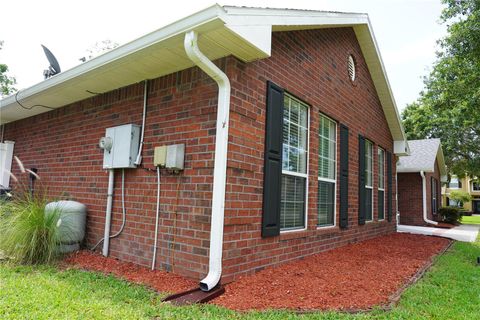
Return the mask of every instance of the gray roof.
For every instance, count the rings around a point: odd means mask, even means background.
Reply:
[[[441,175],[445,175],[446,171],[443,153],[440,139],[424,139],[422,140],[409,140],[408,143],[410,147],[410,155],[406,156],[400,157],[397,166],[397,170],[399,173],[406,172],[418,172],[422,171],[427,172],[435,172],[435,160],[438,159],[439,170]]]

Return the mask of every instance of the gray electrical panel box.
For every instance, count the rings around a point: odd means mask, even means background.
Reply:
[[[166,162],[165,166],[168,170],[169,169],[177,171],[185,169],[184,168],[184,163],[185,145],[183,144],[177,144],[175,145],[171,145],[167,146],[166,155]]]
[[[101,138],[99,143],[101,148],[104,149],[104,154],[103,169],[129,168],[135,168],[136,166],[134,163],[138,154],[139,149],[140,131],[140,126],[132,124],[128,124],[115,127],[107,128],[105,137]]]

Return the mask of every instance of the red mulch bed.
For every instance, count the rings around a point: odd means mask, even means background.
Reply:
[[[450,244],[450,240],[442,238],[408,234],[391,234],[362,242],[348,245],[275,267],[265,269],[255,274],[243,277],[233,283],[226,285],[226,293],[215,299],[213,303],[235,310],[293,309],[301,311],[333,309],[340,310],[365,310],[377,305],[384,305],[390,302],[390,298],[396,295],[399,290],[412,279],[419,270],[427,266],[431,259]]]
[[[178,275],[158,270],[153,271],[147,268],[132,263],[122,262],[113,258],[107,258],[95,253],[87,251],[79,251],[68,256],[64,261],[66,267],[82,269],[90,271],[95,271],[107,274],[112,274],[128,281],[148,286],[160,292],[173,292],[184,291],[192,288],[198,286],[197,282],[186,279]]]

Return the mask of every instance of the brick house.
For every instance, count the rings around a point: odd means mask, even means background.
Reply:
[[[423,226],[436,223],[438,210],[441,205],[441,188],[442,183],[447,181],[447,176],[443,152],[440,139],[426,139],[422,140],[409,140],[410,155],[400,158],[397,164],[398,194],[398,210],[400,215],[399,224]]]
[[[178,172],[162,169],[156,267],[197,279],[207,276],[202,282],[207,290],[217,283],[221,274],[223,283],[235,280],[238,276],[345,244],[396,231],[396,158],[408,153],[408,146],[368,17],[364,14],[275,9],[224,7],[215,5],[48,79],[1,101],[2,141],[14,141],[14,153],[29,167],[35,167],[52,196],[72,199],[84,203],[88,209],[86,246],[90,247],[103,237],[105,229],[108,175],[102,166],[103,152],[97,145],[106,128],[127,124],[143,124],[142,164],[124,170],[126,222],[123,232],[111,241],[107,253],[119,259],[150,266],[155,235],[157,178],[153,162],[155,146],[185,144],[184,170]],[[112,234],[122,223],[121,187],[118,181],[114,189],[111,223]],[[120,169],[113,173],[116,182],[121,179]]]

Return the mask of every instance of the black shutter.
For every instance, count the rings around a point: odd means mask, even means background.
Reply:
[[[358,175],[359,179],[358,184],[359,182],[358,189],[358,221],[359,225],[365,224],[365,214],[366,209],[365,204],[366,206],[365,199],[366,194],[365,185],[366,181],[365,170],[365,138],[359,134],[359,150]]]
[[[340,228],[348,228],[348,189],[349,181],[348,183],[349,165],[349,128],[342,124],[340,126]]]
[[[387,214],[389,223],[392,219],[392,196],[393,192],[392,183],[392,155],[391,153],[387,151],[387,187],[388,191],[387,196]]]
[[[284,90],[271,82],[267,82],[266,120],[265,151],[263,202],[262,231],[262,237],[269,237],[279,235],[280,229],[281,182],[282,168],[283,119],[284,99]]]

